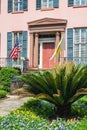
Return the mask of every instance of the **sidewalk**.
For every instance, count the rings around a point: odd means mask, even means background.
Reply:
[[[18,109],[21,105],[23,105],[24,102],[28,102],[26,101],[30,98],[28,97],[19,98],[19,96],[15,95],[7,95],[9,96],[5,99],[1,99],[0,102],[0,116],[4,116],[9,114],[12,110]]]

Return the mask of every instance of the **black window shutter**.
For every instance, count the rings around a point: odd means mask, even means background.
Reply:
[[[12,50],[12,32],[8,32],[7,35],[7,66],[12,66],[12,59],[9,58],[9,56]]]
[[[53,0],[53,6],[54,8],[58,8],[59,6],[59,0]]]
[[[73,6],[74,2],[74,0],[68,0],[68,6]]]
[[[8,12],[12,12],[13,4],[12,5],[12,0],[8,0]]]
[[[41,0],[36,0],[36,7],[37,11],[39,9],[41,9]]]
[[[26,10],[28,10],[28,0],[23,0],[23,8],[24,12]]]
[[[72,61],[73,59],[73,30],[74,29],[71,28],[67,29],[67,56],[69,61]]]

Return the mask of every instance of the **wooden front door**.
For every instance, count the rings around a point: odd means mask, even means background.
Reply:
[[[47,43],[49,42],[45,43],[47,42],[43,43],[43,47],[42,51],[43,49],[42,54],[42,68],[53,68],[55,63],[54,59],[52,60],[50,60],[50,58],[52,55],[54,51],[55,47],[55,43],[53,42],[51,42]]]

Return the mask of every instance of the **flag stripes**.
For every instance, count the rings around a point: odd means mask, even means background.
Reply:
[[[9,56],[9,57],[14,59],[18,59],[18,54],[20,51],[19,43],[18,38],[16,38],[16,42],[13,49],[12,50]]]

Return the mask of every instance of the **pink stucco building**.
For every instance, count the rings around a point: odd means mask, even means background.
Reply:
[[[57,62],[72,61],[76,63],[87,64],[87,17],[86,19],[87,13],[87,0],[0,0],[0,66],[17,66],[21,67],[23,58],[28,59],[29,59],[29,68],[52,68]],[[15,61],[11,58],[8,57],[11,51],[15,44],[16,38],[17,36],[19,40],[19,45],[21,50],[19,53],[18,59],[19,60]],[[64,36],[64,40],[65,46],[63,46],[61,53],[57,57],[50,61],[51,60],[49,60],[53,53],[58,43],[62,36]]]

